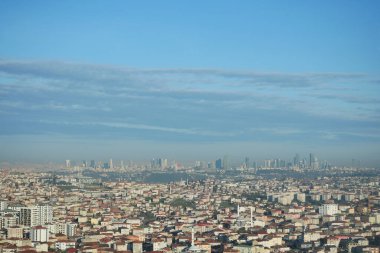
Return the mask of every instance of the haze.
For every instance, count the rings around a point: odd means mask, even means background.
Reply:
[[[367,166],[379,166],[380,144],[380,78],[380,21],[378,1],[161,1],[0,1],[0,161],[63,161],[67,159],[147,159],[158,156],[165,156],[171,159],[214,159],[225,154],[237,157],[249,156],[255,159],[263,159],[275,157],[290,158],[296,153],[306,154],[310,152],[340,164],[349,163],[353,158],[363,160]]]

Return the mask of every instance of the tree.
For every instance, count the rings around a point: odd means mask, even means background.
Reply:
[[[230,202],[228,201],[222,201],[220,205],[220,208],[223,208],[221,209],[226,208],[230,208],[235,206]]]
[[[195,202],[193,201],[186,200],[182,198],[176,198],[178,199],[174,199],[170,204],[171,206],[176,207],[181,207],[186,208],[188,207],[194,209],[196,208]]]
[[[151,221],[155,221],[156,219],[155,215],[151,212],[149,211],[145,212],[140,213],[140,215],[143,219],[144,217],[144,222],[145,224],[151,222]]]

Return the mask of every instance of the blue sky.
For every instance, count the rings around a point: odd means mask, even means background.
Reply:
[[[380,145],[380,76],[380,18],[377,12],[380,6],[379,1],[129,1],[0,1],[0,142],[0,161],[60,161],[66,159],[148,159],[159,155],[174,159],[214,159],[227,154],[237,159],[247,156],[257,160],[277,157],[290,158],[297,152],[305,155],[311,151],[321,158],[338,163],[349,163],[352,158],[364,160],[365,164],[378,166]]]

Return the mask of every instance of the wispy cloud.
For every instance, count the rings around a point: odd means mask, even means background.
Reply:
[[[237,135],[240,133],[226,132],[206,131],[197,129],[187,128],[181,128],[165,127],[154,125],[138,124],[130,123],[125,121],[121,122],[83,122],[61,121],[57,121],[41,120],[40,122],[42,123],[59,125],[82,126],[88,127],[95,126],[103,126],[111,128],[129,129],[146,130],[150,131],[150,130],[154,131],[181,134],[191,135],[212,136],[227,136],[232,137]]]
[[[230,138],[253,139],[261,136],[272,139],[288,137],[301,140],[306,134],[315,133],[314,139],[337,140],[356,138],[368,138],[377,134],[367,136],[347,133],[359,133],[368,127],[378,128],[380,120],[380,102],[377,96],[380,88],[372,83],[378,78],[360,73],[266,73],[251,71],[239,71],[212,69],[141,69],[99,65],[58,62],[20,61],[0,60],[0,113],[4,116],[1,121],[9,123],[0,128],[4,132],[17,131],[18,127],[11,129],[5,127],[11,123],[17,125],[23,120],[33,122],[41,128],[38,124],[51,122],[70,124],[72,132],[75,126],[85,126],[89,128],[96,128],[97,133],[103,131],[99,126],[127,131],[131,129],[145,131],[208,137],[223,139]],[[26,130],[20,126],[20,132]],[[49,131],[55,131],[50,125]]]
[[[304,74],[264,73],[249,71],[238,71],[211,69],[139,69],[110,66],[59,62],[6,61],[4,60],[0,62],[0,71],[16,76],[23,75],[52,79],[78,81],[73,85],[82,85],[90,81],[92,86],[95,82],[104,85],[118,86],[123,83],[122,87],[140,87],[140,85],[153,86],[157,85],[162,86],[173,84],[180,85],[185,88],[188,85],[199,85],[202,87],[210,85],[235,87],[238,86],[255,86],[291,88],[301,88],[324,85],[331,82],[337,82],[357,80],[369,80],[367,76],[363,74],[341,73],[308,73]]]

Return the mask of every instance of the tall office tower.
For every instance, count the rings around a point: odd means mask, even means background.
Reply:
[[[162,158],[158,158],[158,168],[160,169],[164,168],[164,159]]]
[[[216,160],[215,163],[215,168],[218,169],[222,169],[222,159],[220,158]]]
[[[315,159],[314,154],[310,153],[309,156],[309,167],[312,168],[312,163],[313,165],[314,159]]]
[[[162,159],[162,161],[161,168],[164,169],[168,168],[168,160],[166,159]]]
[[[300,157],[299,154],[296,154],[293,160],[293,165],[295,166],[299,165],[300,161]]]
[[[315,156],[314,161],[312,167],[314,169],[319,169],[320,168],[318,158],[316,157]]]
[[[264,168],[271,168],[271,162],[272,164],[271,160],[264,160]]]
[[[229,164],[228,157],[226,154],[223,158],[223,162],[222,166],[224,170],[230,169],[229,168]]]
[[[113,162],[111,158],[109,161],[109,168],[112,169],[113,169]]]
[[[155,159],[153,158],[150,163],[151,164],[151,168],[154,168],[155,166]]]
[[[281,166],[280,158],[279,160],[278,158],[274,160],[274,168],[280,168]]]
[[[69,160],[65,160],[65,162],[66,168],[70,168],[71,166],[71,161]]]
[[[276,166],[277,164],[276,168],[281,168],[282,166],[282,160],[280,159],[276,159]]]
[[[318,160],[316,156],[313,155],[315,154],[310,153],[309,163],[309,167],[312,169],[319,169],[319,164]]]
[[[95,160],[91,160],[90,163],[90,167],[92,168],[96,168],[96,165]]]
[[[249,168],[250,166],[249,157],[245,157],[245,163],[244,161],[245,168]]]

